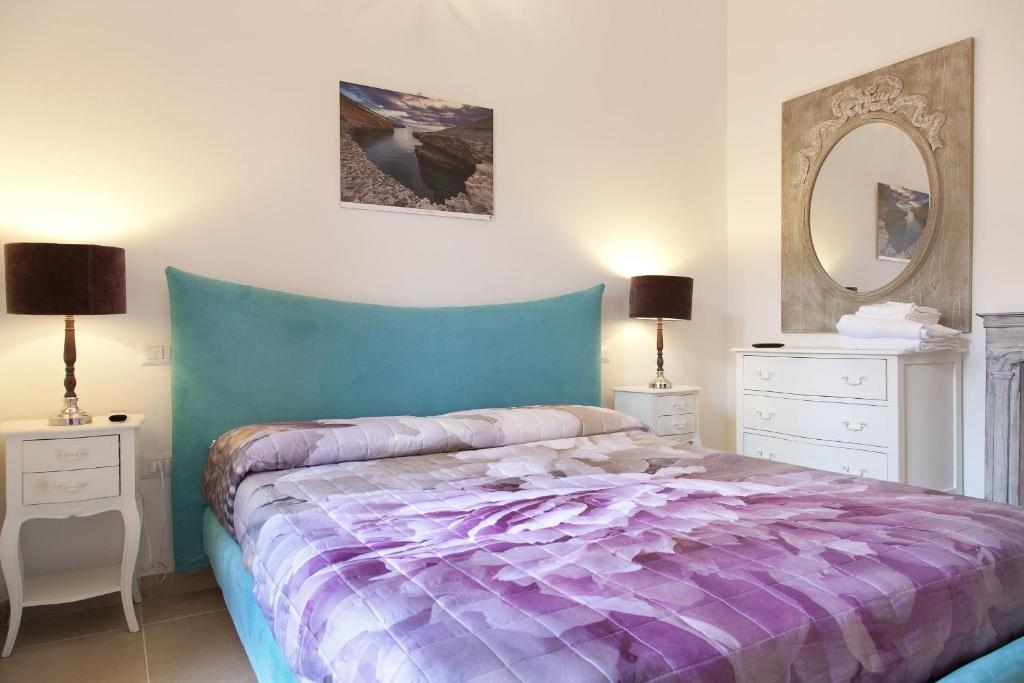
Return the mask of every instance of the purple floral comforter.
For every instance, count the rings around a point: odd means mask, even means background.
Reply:
[[[222,522],[236,537],[255,579],[256,597],[292,668],[303,681],[554,681],[923,681],[942,674],[1024,633],[1024,509],[866,479],[776,464],[677,444],[651,435],[631,417],[597,407],[555,406],[466,412],[433,418],[384,418],[243,427],[220,437],[212,448],[202,491]]]

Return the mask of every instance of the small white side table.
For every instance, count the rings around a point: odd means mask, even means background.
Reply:
[[[136,500],[135,456],[139,429],[145,418],[141,415],[130,415],[126,422],[114,423],[98,417],[92,424],[62,427],[48,426],[46,419],[3,422],[0,429],[6,438],[6,516],[0,536],[0,560],[10,599],[10,619],[6,641],[0,656],[7,657],[11,654],[19,629],[23,607],[76,601],[119,591],[129,631],[139,631],[132,600],[137,594],[134,577],[141,527]],[[116,565],[24,577],[20,543],[21,526],[29,519],[84,517],[112,510],[120,511],[124,521],[124,547],[120,564]]]
[[[698,446],[701,445],[699,426],[699,407],[698,398],[701,388],[693,386],[678,386],[668,389],[658,389],[650,388],[646,385],[613,387],[614,409],[638,418],[650,427],[655,435]]]

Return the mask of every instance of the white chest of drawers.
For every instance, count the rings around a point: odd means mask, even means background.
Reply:
[[[615,409],[633,416],[647,424],[656,435],[699,446],[701,445],[699,426],[699,408],[698,399],[701,388],[692,386],[679,386],[668,389],[654,389],[642,384],[637,386],[621,386],[613,388]]]
[[[0,560],[10,599],[11,610],[6,639],[0,656],[7,657],[11,654],[19,628],[23,607],[74,601],[119,591],[129,630],[138,631],[138,626],[133,604],[134,574],[140,535],[140,519],[136,503],[135,466],[137,437],[145,416],[132,414],[126,422],[114,423],[99,419],[89,425],[50,427],[46,420],[4,421],[0,430],[6,437],[6,515],[0,535]],[[23,576],[20,540],[23,524],[30,519],[47,518],[56,519],[94,515],[109,510],[120,511],[124,525],[124,541],[121,562],[115,565],[27,577]]]
[[[950,492],[962,492],[962,352],[928,352],[924,353],[787,348],[775,350],[736,348],[737,451],[749,456],[842,473],[907,483]]]

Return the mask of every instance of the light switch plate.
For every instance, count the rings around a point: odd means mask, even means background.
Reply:
[[[145,366],[160,365],[170,365],[171,349],[169,343],[165,342],[148,342],[141,345],[141,365]]]

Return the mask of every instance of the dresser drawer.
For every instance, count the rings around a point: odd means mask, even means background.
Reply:
[[[743,388],[749,390],[764,391],[828,397],[882,400],[887,399],[886,384],[886,360],[874,358],[828,358],[743,355]]]
[[[115,467],[119,465],[119,437],[115,435],[35,440],[23,441],[22,472],[50,472],[105,467]]]
[[[691,395],[679,395],[677,396],[661,396],[657,397],[657,408],[659,416],[686,414],[691,414],[695,412],[696,400],[695,396]]]
[[[885,454],[802,442],[758,434],[744,433],[742,449],[743,455],[843,474],[848,474],[886,480],[888,473],[888,459]]]
[[[662,416],[658,418],[656,434],[660,436],[682,434],[695,431],[695,420],[693,414],[682,414],[678,415]]]
[[[25,505],[73,502],[118,496],[120,492],[120,467],[102,467],[89,469],[72,470],[59,472],[43,472],[23,474],[23,501]]]
[[[743,425],[745,430],[750,429],[782,433],[793,436],[882,447],[886,447],[892,439],[889,421],[891,412],[887,407],[857,404],[809,401],[745,394],[742,398],[743,406]]]

